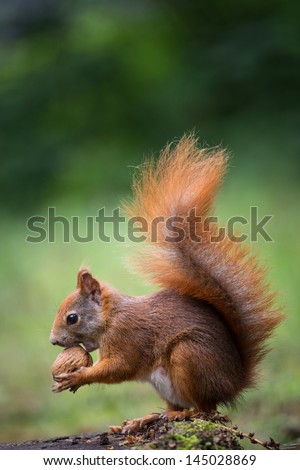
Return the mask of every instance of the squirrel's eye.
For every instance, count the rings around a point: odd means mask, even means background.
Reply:
[[[76,314],[69,314],[67,317],[67,325],[72,325],[76,323],[77,323],[78,319],[78,315]]]

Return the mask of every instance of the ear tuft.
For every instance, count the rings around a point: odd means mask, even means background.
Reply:
[[[86,268],[80,268],[77,275],[77,288],[81,289],[86,281],[90,278],[92,278],[92,275],[90,271]]]
[[[100,301],[100,285],[98,281],[93,277],[91,272],[87,269],[85,268],[81,268],[78,273],[77,278],[77,288],[80,289],[81,293],[84,294],[92,296],[93,300],[97,302],[98,304]]]

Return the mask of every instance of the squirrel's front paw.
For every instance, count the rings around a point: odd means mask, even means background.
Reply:
[[[68,389],[72,392],[75,393],[80,387],[86,383],[84,379],[85,378],[84,373],[84,369],[86,368],[81,368],[80,370],[70,373],[65,373],[54,377],[55,381],[55,383],[52,388],[53,393],[58,393]]]

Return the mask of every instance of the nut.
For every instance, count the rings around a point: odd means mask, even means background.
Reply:
[[[54,380],[56,375],[57,376],[63,373],[70,373],[75,371],[82,367],[89,367],[93,365],[93,361],[92,357],[85,349],[80,346],[75,347],[65,348],[57,357],[52,366],[51,370]]]

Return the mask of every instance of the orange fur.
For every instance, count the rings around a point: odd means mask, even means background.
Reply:
[[[208,232],[204,228],[203,223],[197,223],[197,235],[202,237],[201,243],[192,241],[189,236],[189,224],[185,221],[175,225],[184,229],[187,236],[182,242],[166,242],[166,228],[165,223],[158,224],[158,240],[142,253],[138,252],[134,263],[137,268],[148,275],[152,281],[163,287],[172,289],[208,302],[220,312],[234,335],[242,359],[245,372],[245,387],[251,386],[254,382],[257,367],[266,352],[265,342],[282,319],[282,315],[274,307],[274,296],[265,281],[265,268],[258,265],[256,257],[250,254],[250,247],[233,242],[227,238],[219,242],[211,243],[211,237],[218,236],[218,227],[216,223],[210,224]],[[199,149],[195,138],[191,135],[183,137],[175,147],[168,145],[163,151],[157,163],[152,161],[141,167],[138,177],[134,179],[133,188],[134,198],[124,206],[128,216],[142,216],[147,220],[149,229],[148,240],[151,244],[151,221],[158,216],[166,218],[176,215],[186,218],[190,210],[196,208],[196,216],[210,216],[216,194],[225,172],[228,158],[223,150]]]
[[[227,157],[223,150],[199,150],[194,136],[186,136],[175,146],[167,146],[157,163],[151,162],[145,164],[133,184],[134,198],[126,205],[127,215],[145,217],[149,228],[148,238],[149,246],[143,257],[139,252],[135,264],[155,282],[165,288],[148,296],[133,297],[124,295],[97,279],[84,267],[79,271],[76,288],[61,305],[56,316],[50,337],[52,344],[68,347],[83,344],[89,352],[99,348],[99,361],[91,367],[58,377],[53,391],[58,392],[68,389],[75,391],[82,385],[92,383],[119,383],[126,380],[141,380],[150,382],[168,405],[168,419],[182,419],[193,414],[189,409],[208,412],[216,409],[217,405],[231,403],[247,388],[254,384],[257,374],[257,367],[266,352],[266,341],[283,317],[274,307],[274,298],[265,281],[265,269],[258,265],[248,246],[233,242],[226,238],[218,242],[211,241],[218,235],[218,227],[215,222],[206,227],[203,217],[210,217],[215,196],[226,169]],[[176,227],[185,231],[185,237],[176,242],[167,241],[168,229],[167,219],[176,216]],[[133,431],[156,418],[152,415],[145,418],[128,422],[124,429]],[[158,216],[166,221],[157,224],[157,242],[152,241],[151,224]],[[200,215],[202,218],[192,234],[192,224]],[[201,236],[201,242],[192,240],[192,235]],[[194,208],[195,212],[188,222],[187,217]]]

